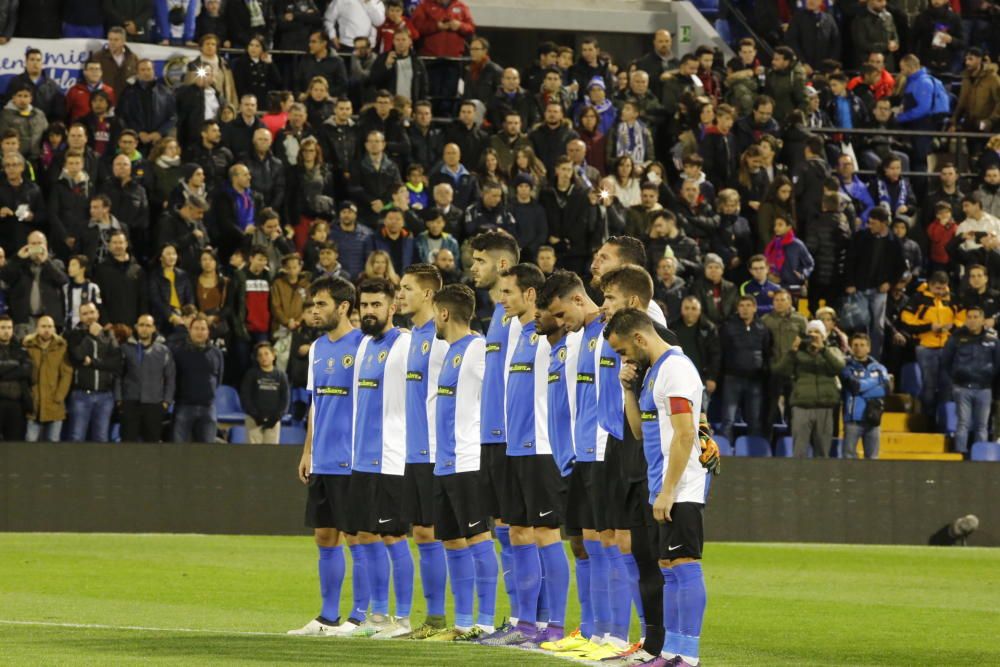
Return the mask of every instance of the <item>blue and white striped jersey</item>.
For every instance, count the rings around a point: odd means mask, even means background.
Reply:
[[[506,395],[507,456],[522,456],[552,453],[548,430],[547,403],[547,381],[551,347],[546,338],[537,334],[534,319],[522,328],[510,361]]]
[[[506,315],[502,305],[497,303],[487,332],[486,341],[486,362],[481,411],[481,444],[502,444],[507,442],[505,407],[506,385],[509,367],[509,362],[522,327],[518,318]]]
[[[479,335],[471,334],[449,345],[438,380],[437,393],[436,423],[437,439],[434,474],[440,476],[480,470],[480,410],[486,361],[485,340]]]
[[[403,475],[405,463],[406,435],[406,391],[405,387],[406,361],[411,334],[394,327],[379,338],[366,336],[359,347],[353,469],[361,472]]]
[[[598,317],[581,329],[582,344],[579,356],[576,375],[576,409],[574,437],[577,461],[598,462],[604,461],[608,432],[600,425],[600,395],[606,389],[603,385],[606,380],[605,376],[599,372],[604,340],[603,333],[605,324],[602,318]],[[615,384],[621,384],[616,377]],[[620,408],[619,415],[623,414]]]
[[[548,413],[548,428],[553,456],[562,476],[568,476],[571,472],[575,456],[574,445],[574,427],[576,407],[577,378],[573,370],[577,365],[577,359],[580,354],[583,331],[566,334],[552,346],[548,371],[547,407]]]
[[[325,333],[310,346],[307,390],[312,394],[312,406],[310,413],[312,436],[312,451],[311,474],[351,475],[353,448],[356,374],[358,350],[364,335],[356,328],[335,341],[331,341]]]
[[[649,502],[652,504],[662,488],[669,462],[671,443],[674,433],[671,416],[680,410],[692,420],[694,431],[691,452],[678,485],[675,502],[705,502],[706,472],[699,462],[700,450],[697,434],[703,388],[699,373],[691,360],[676,347],[670,349],[655,362],[645,376],[639,400],[644,448],[648,469]]]
[[[598,379],[600,390],[598,397],[598,423],[603,430],[620,441],[624,439],[624,396],[619,377],[620,369],[620,357],[606,340],[601,340],[601,355],[598,361]]]
[[[432,319],[423,325],[412,330],[406,366],[406,464],[434,463],[436,443],[435,410],[437,400],[437,381],[448,346],[447,342],[437,338],[435,325]]]

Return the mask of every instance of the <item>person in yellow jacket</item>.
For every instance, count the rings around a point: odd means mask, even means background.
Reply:
[[[922,413],[934,416],[939,400],[945,400],[949,392],[950,383],[942,365],[945,346],[953,330],[964,324],[964,312],[958,304],[952,302],[949,288],[948,277],[944,272],[934,272],[928,282],[920,286],[901,314],[901,323],[917,342],[916,359],[922,374],[923,384],[920,397]]]

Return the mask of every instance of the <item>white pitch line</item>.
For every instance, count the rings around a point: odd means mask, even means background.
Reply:
[[[222,630],[187,628],[173,628],[121,625],[74,623],[14,620],[0,619],[0,625],[15,625],[72,628],[110,630],[124,630],[154,632],[171,632],[217,634],[228,635],[285,637],[289,635],[281,633],[229,630]]]

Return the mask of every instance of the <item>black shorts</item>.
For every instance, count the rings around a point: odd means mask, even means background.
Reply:
[[[616,529],[626,529],[631,527],[632,523],[627,507],[629,485],[625,479],[622,467],[622,452],[623,442],[613,436],[609,435],[606,449],[604,466],[605,472],[605,492],[607,500],[605,511],[605,522],[607,528]]]
[[[502,518],[505,523],[514,526],[558,528],[562,523],[565,507],[566,485],[552,456],[548,455],[508,456],[507,483],[502,510]]]
[[[434,463],[406,463],[404,471],[403,481],[404,487],[404,496],[403,506],[408,524],[421,526],[432,526],[434,521]]]
[[[500,518],[503,497],[506,487],[506,477],[507,463],[506,444],[483,444],[481,448],[480,471],[480,509],[489,516],[495,518]]]
[[[567,529],[584,529],[602,531],[610,528],[607,521],[609,501],[607,491],[607,467],[605,462],[583,462],[577,461],[569,478],[565,520]]]
[[[346,532],[350,532],[349,510],[351,506],[349,492],[352,475],[310,474],[307,489],[307,500],[305,514],[305,525],[314,528],[333,528]]]
[[[473,537],[489,530],[489,516],[481,510],[481,476],[478,470],[434,477],[433,482],[435,539],[445,541]]]
[[[659,556],[661,560],[672,560],[680,558],[702,559],[704,541],[703,518],[704,504],[691,502],[680,502],[673,505],[671,509],[671,521],[659,524]]]
[[[352,533],[365,532],[379,535],[400,536],[405,535],[409,527],[403,512],[403,476],[354,471],[351,476],[350,492]]]

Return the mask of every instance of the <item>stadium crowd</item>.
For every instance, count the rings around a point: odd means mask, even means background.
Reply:
[[[82,79],[65,92],[43,70],[44,53],[28,48],[23,73],[9,80],[0,122],[0,432],[4,439],[107,440],[117,411],[122,440],[158,440],[169,411],[174,441],[215,440],[215,392],[222,383],[239,388],[252,441],[276,442],[284,413],[304,414],[303,401],[289,402],[306,383],[309,345],[320,335],[307,316],[309,281],[325,276],[396,282],[414,262],[436,265],[447,283],[472,283],[470,238],[486,230],[507,230],[546,276],[563,267],[592,282],[608,239],[638,238],[654,281],[654,298],[708,387],[710,413],[730,442],[740,417],[749,434],[771,437],[774,423],[790,423],[797,453],[825,456],[838,419],[844,419],[850,456],[861,439],[866,457],[877,457],[879,403],[903,364],[915,359],[923,372],[922,411],[954,398],[958,406],[957,451],[966,452],[969,430],[984,441],[1000,362],[994,326],[1000,297],[1000,135],[962,141],[942,159],[949,129],[989,133],[1000,116],[1000,84],[987,25],[993,4],[931,0],[912,15],[881,0],[827,6],[820,0],[755,4],[778,7],[778,33],[763,32],[776,48],[741,37],[728,63],[708,44],[678,58],[670,32],[657,30],[646,56],[622,63],[590,37],[572,47],[543,42],[532,65],[520,70],[496,63],[462,0],[361,0],[273,2],[269,0],[137,3],[124,0],[0,2],[0,37],[106,36],[107,44],[83,65]],[[137,41],[198,46],[183,81],[173,88],[128,47]],[[488,293],[479,290],[476,328],[485,331],[494,308]],[[863,135],[823,133],[824,128],[885,130]],[[940,131],[940,137],[893,134],[897,130]],[[270,56],[270,49],[304,52]]]

